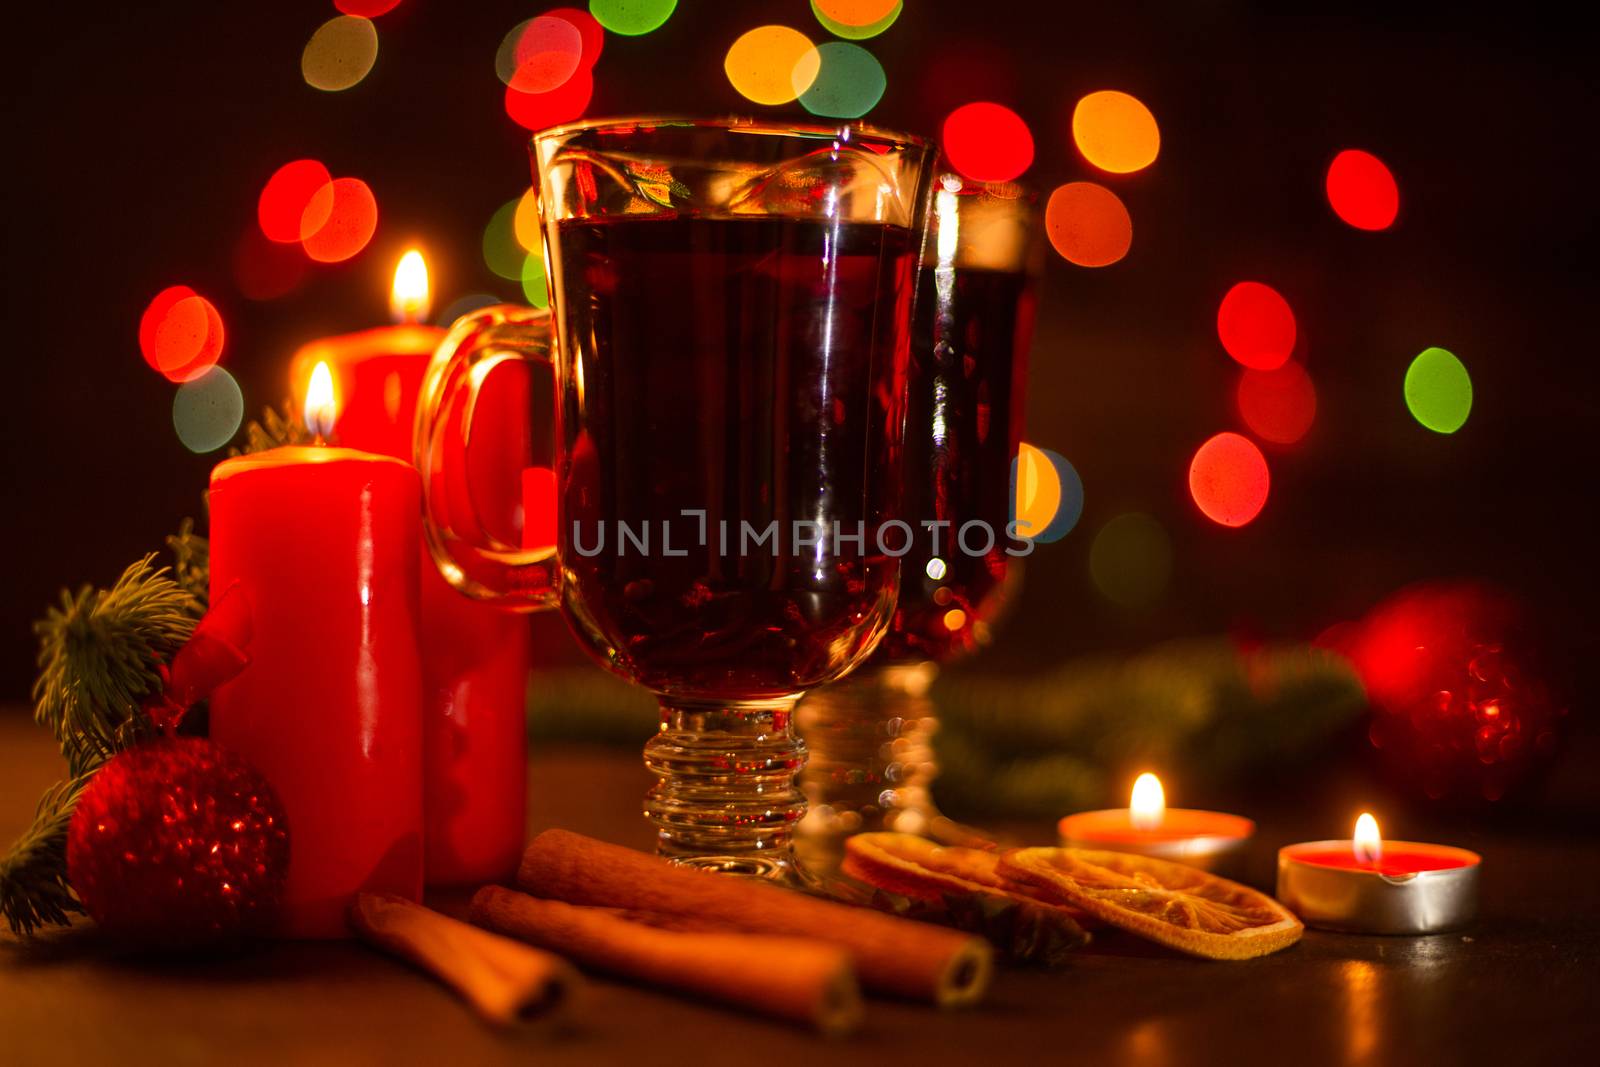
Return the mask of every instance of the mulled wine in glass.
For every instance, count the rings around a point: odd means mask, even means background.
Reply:
[[[557,411],[557,537],[553,555],[468,561],[496,595],[524,586],[531,601],[554,592],[580,642],[607,668],[655,693],[661,705],[660,728],[645,748],[645,762],[659,780],[644,803],[664,855],[712,867],[774,875],[789,871],[791,833],[805,806],[794,779],[805,758],[791,715],[801,693],[844,676],[867,657],[889,626],[899,578],[898,559],[881,549],[881,528],[896,515],[906,378],[929,148],[918,139],[856,126],[821,128],[751,122],[645,119],[587,122],[539,133],[533,143],[551,299]],[[433,410],[469,409],[476,367],[504,358],[551,358],[550,345],[505,333],[541,326],[539,312],[491,310],[479,334],[449,339],[436,359],[442,383]]]

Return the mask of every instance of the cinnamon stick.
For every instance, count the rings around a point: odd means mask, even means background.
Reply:
[[[953,1007],[977,1002],[985,992],[993,972],[993,952],[987,942],[975,936],[809,896],[752,879],[700,871],[566,831],[549,829],[536,837],[527,848],[519,870],[518,884],[536,895],[576,904],[618,908],[705,920],[750,933],[812,938],[846,948],[864,985],[872,990]]]
[[[862,1014],[861,998],[847,951],[813,940],[720,932],[683,932],[658,928],[632,921],[607,910],[532,897],[503,887],[486,886],[474,896],[470,913],[474,922],[566,955],[582,964],[677,991],[696,993],[805,1025],[832,1036],[848,1033],[859,1024]]]
[[[455,990],[486,1020],[502,1026],[538,1016],[554,1016],[564,1011],[580,980],[565,960],[449,917],[398,896],[362,892],[353,901],[347,915],[350,927],[367,943],[409,961]]]

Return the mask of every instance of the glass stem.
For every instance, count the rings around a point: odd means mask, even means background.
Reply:
[[[786,878],[792,868],[792,829],[805,812],[805,800],[795,780],[806,759],[806,747],[794,732],[793,711],[797,698],[721,703],[688,701],[662,697],[659,732],[644,746],[645,765],[659,779],[646,796],[645,815],[657,828],[658,853],[672,859],[716,869]]]

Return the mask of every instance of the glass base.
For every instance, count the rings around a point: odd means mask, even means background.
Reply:
[[[792,835],[807,806],[795,779],[805,762],[806,749],[793,730],[794,697],[727,704],[678,700],[662,697],[660,730],[643,749],[646,767],[660,779],[645,797],[644,813],[657,829],[657,854],[686,865],[777,880],[789,881],[793,867]]]

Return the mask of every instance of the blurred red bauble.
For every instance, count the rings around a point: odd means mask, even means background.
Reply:
[[[97,771],[76,806],[69,828],[67,856],[70,884],[88,912],[105,931],[120,940],[142,947],[176,950],[217,947],[266,930],[275,915],[289,864],[288,826],[282,806],[264,778],[240,758],[202,738],[175,738],[152,741],[122,752]]]
[[[1527,781],[1553,756],[1566,716],[1565,690],[1533,618],[1516,599],[1499,589],[1477,582],[1430,583],[1405,589],[1379,604],[1362,623],[1335,643],[1353,660],[1374,709],[1368,738],[1400,781],[1434,799],[1497,801]]]

